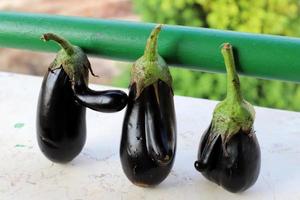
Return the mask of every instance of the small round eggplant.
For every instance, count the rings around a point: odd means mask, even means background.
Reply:
[[[86,137],[86,120],[85,118],[86,108],[76,103],[72,89],[70,79],[62,68],[59,69],[48,70],[44,78],[41,88],[38,102],[36,123],[37,131],[37,140],[41,150],[47,158],[55,162],[62,162],[62,163],[70,161],[80,153],[85,143]]]
[[[199,171],[208,179],[220,185],[230,192],[240,192],[246,190],[256,182],[260,171],[260,148],[256,137],[254,133],[245,133],[241,130],[237,133],[227,142],[225,147],[222,143],[222,139],[220,135],[216,137],[210,142],[209,137],[212,135],[210,127],[203,136],[199,146],[198,161],[195,162],[195,168]]]
[[[174,162],[176,146],[176,124],[175,113],[171,83],[171,77],[166,64],[157,52],[157,36],[162,26],[157,26],[152,32],[148,40],[144,56],[137,60],[133,66],[132,71],[131,84],[129,90],[129,97],[128,104],[124,119],[122,133],[120,148],[120,155],[123,171],[131,182],[139,186],[143,187],[156,185],[163,181],[169,174]]]
[[[253,126],[255,115],[254,107],[243,98],[241,93],[239,79],[235,69],[234,59],[231,44],[225,43],[222,49],[227,72],[227,95],[225,99],[217,105],[214,111],[213,118],[210,126],[201,138],[198,154],[198,159],[195,163],[195,168],[200,172],[208,179],[216,183],[231,192],[241,192],[252,186],[256,181],[259,175],[261,162],[260,148],[255,134],[253,130]]]

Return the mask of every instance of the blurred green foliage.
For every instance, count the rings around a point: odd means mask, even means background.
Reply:
[[[264,33],[291,36],[300,36],[300,2],[297,0],[254,0],[250,1],[246,0],[133,0],[134,6],[137,13],[141,16],[144,21],[151,22],[204,27],[258,33]],[[256,105],[277,108],[300,111],[300,105],[297,100],[300,100],[300,86],[296,84],[278,81],[262,80],[246,77],[241,77],[242,87],[245,98],[250,102]],[[171,71],[173,77],[175,94],[189,96],[220,100],[225,97],[226,89],[226,78],[224,74],[215,74],[191,71],[186,69],[172,68]],[[129,84],[129,78],[125,74],[129,75],[128,68],[122,76],[126,78],[115,81],[117,86],[124,86]]]

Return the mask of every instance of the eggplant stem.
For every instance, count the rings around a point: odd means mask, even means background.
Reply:
[[[68,55],[72,55],[74,52],[74,48],[72,44],[63,38],[55,34],[51,33],[46,33],[42,35],[41,39],[45,41],[47,41],[52,40],[56,42],[65,50]]]
[[[158,36],[161,30],[162,26],[162,24],[160,24],[156,26],[151,33],[149,38],[147,40],[146,49],[145,47],[144,55],[149,61],[153,61],[157,60],[158,51],[157,48],[157,42]]]
[[[236,101],[241,102],[243,99],[240,87],[240,83],[239,78],[237,74],[236,69],[233,52],[232,47],[229,43],[225,43],[221,51],[224,58],[224,62],[226,67],[227,75],[227,94],[226,99],[228,99]]]
[[[100,77],[96,74],[94,74],[93,70],[90,64],[89,63],[87,67],[92,75],[92,76],[96,77]]]
[[[60,65],[56,66],[56,60],[54,60],[50,65],[48,68],[48,72],[49,71],[53,73],[54,70],[62,68],[62,65]]]

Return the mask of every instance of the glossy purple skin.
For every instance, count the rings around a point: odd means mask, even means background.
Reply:
[[[128,97],[126,93],[120,90],[112,90],[96,91],[89,89],[83,81],[78,81],[73,88],[74,88],[74,92],[76,99],[80,104],[89,108],[96,111],[101,112],[110,113],[117,112],[123,109],[127,104]]]
[[[165,83],[159,80],[158,85],[158,98],[156,98],[155,93],[154,86],[150,85],[143,90],[140,96],[136,100],[136,90],[135,85],[131,86],[129,94],[129,99],[127,108],[124,119],[122,133],[120,148],[120,155],[122,167],[124,172],[130,181],[135,184],[141,186],[151,186],[156,185],[163,181],[169,174],[174,162],[176,147],[176,123],[173,99],[173,94],[171,88]]]
[[[209,142],[209,138],[211,131],[210,127],[203,135],[199,146],[198,159],[195,163],[195,168],[204,176],[211,181],[216,183],[232,193],[241,192],[252,186],[256,181],[259,175],[261,160],[260,148],[256,136],[254,132],[246,133],[240,131],[231,138],[227,143],[223,149],[223,146],[221,136],[219,135]]]
[[[71,86],[70,80],[62,68],[52,71],[48,71],[45,76],[41,88],[38,102],[37,111],[36,125],[38,145],[45,156],[52,161],[63,163],[70,161],[76,157],[81,152],[86,140],[86,108],[78,104],[75,99]]]

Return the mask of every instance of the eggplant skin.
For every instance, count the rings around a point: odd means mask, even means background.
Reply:
[[[117,112],[123,109],[127,104],[128,97],[126,93],[120,90],[112,90],[96,91],[92,90],[86,86],[86,84],[81,80],[76,83],[73,90],[76,98],[77,102],[84,106],[96,111],[101,112],[110,113]]]
[[[47,158],[54,162],[64,163],[70,161],[80,153],[86,141],[86,120],[85,116],[86,112],[86,108],[78,104],[75,100],[71,85],[71,82],[69,78],[62,68],[51,71],[49,70],[44,77],[39,96],[37,110],[36,126],[37,128],[37,139],[40,149]]]
[[[144,89],[138,98],[136,98],[136,89],[135,84],[132,85],[129,92],[129,98],[127,108],[124,119],[122,133],[120,148],[120,155],[123,171],[131,182],[139,186],[147,187],[156,185],[163,181],[169,174],[174,162],[176,147],[176,123],[174,106],[172,89],[165,83],[159,80],[157,84],[157,97],[156,95],[155,88],[152,84]]]
[[[217,136],[213,142],[207,142],[210,135],[210,127],[202,137],[199,147],[198,159],[195,163],[196,169],[202,173],[202,175],[211,181],[216,183],[224,188],[229,191],[235,193],[244,191],[253,185],[256,181],[259,175],[261,162],[261,156],[260,149],[255,133],[253,132],[247,134],[242,131],[240,131],[231,138],[223,148],[222,140],[220,135]],[[198,161],[202,160],[205,155],[207,158],[206,163],[204,164]],[[209,150],[205,152],[206,145],[213,145]],[[224,148],[226,149],[226,152],[224,152]],[[202,164],[204,166],[199,166]]]

